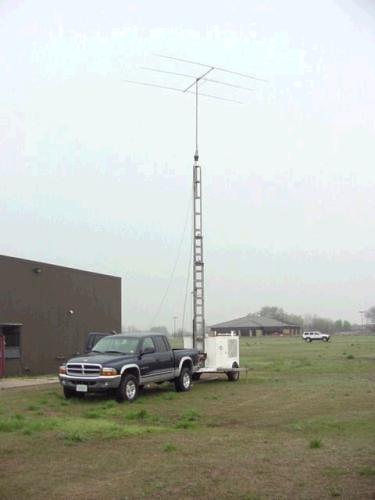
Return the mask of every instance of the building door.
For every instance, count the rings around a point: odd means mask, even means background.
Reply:
[[[14,324],[2,324],[2,334],[5,340],[5,354],[7,359],[19,359],[21,356],[21,326]]]
[[[0,377],[3,370],[3,377],[5,374],[5,369],[9,370],[10,368],[12,374],[20,374],[19,372],[21,368],[20,361],[21,363],[21,332],[22,324],[18,323],[0,323],[0,337],[2,340],[2,361],[0,361]]]
[[[4,336],[0,334],[0,377],[3,377],[5,374],[5,341]]]

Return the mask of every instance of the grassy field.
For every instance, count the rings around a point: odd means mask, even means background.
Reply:
[[[9,390],[0,392],[0,499],[58,499],[75,498],[90,499],[189,498],[254,500],[272,498],[320,499],[338,497],[350,499],[375,498],[375,337],[334,337],[330,343],[304,343],[300,338],[242,338],[241,365],[249,368],[248,375],[237,383],[229,382],[223,377],[196,382],[191,393],[177,394],[169,384],[147,388],[136,403],[119,405],[107,396],[64,401],[59,385]]]

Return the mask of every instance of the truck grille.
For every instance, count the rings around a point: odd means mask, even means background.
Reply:
[[[101,365],[97,364],[73,363],[69,363],[66,365],[67,369],[67,373],[68,375],[77,376],[99,376],[101,373]]]

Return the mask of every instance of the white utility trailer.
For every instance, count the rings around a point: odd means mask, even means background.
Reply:
[[[211,373],[225,373],[230,381],[238,381],[240,372],[247,372],[246,368],[240,368],[239,359],[239,336],[234,332],[229,333],[220,333],[208,336],[205,337],[204,343],[205,347],[204,366],[194,373],[193,378],[196,380],[200,378],[202,374]],[[192,337],[184,337],[184,347],[186,348],[193,347],[193,341]]]

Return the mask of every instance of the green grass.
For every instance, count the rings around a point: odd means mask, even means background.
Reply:
[[[266,499],[279,498],[370,498],[375,489],[375,337],[335,337],[328,343],[306,343],[296,337],[241,339],[241,365],[249,367],[248,375],[236,383],[228,383],[225,376],[203,377],[189,393],[178,393],[168,384],[146,388],[136,403],[119,405],[108,395],[65,401],[60,386],[43,386],[1,391],[0,396],[0,449],[1,463],[0,488],[2,499],[39,498],[64,499],[69,497],[129,499],[148,498]]]

